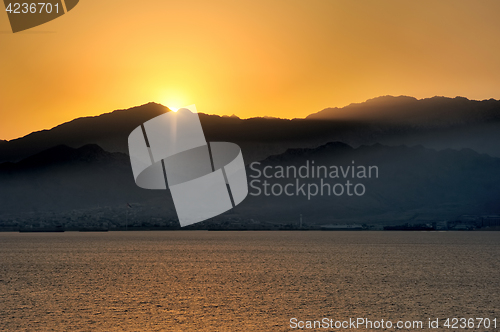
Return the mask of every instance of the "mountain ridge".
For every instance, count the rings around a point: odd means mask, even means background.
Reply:
[[[300,167],[315,160],[315,165],[338,166],[367,165],[376,165],[378,169],[377,178],[350,179],[366,185],[366,195],[359,197],[316,196],[309,200],[303,196],[249,196],[232,211],[230,215],[249,220],[263,220],[279,223],[295,220],[299,214],[304,214],[305,220],[314,220],[317,224],[336,223],[399,223],[410,220],[449,220],[464,214],[489,214],[500,213],[500,208],[497,203],[500,198],[500,159],[468,149],[439,151],[421,146],[386,146],[381,144],[353,147],[341,142],[331,142],[315,148],[288,149],[284,153],[266,158],[257,167],[291,166]],[[47,150],[18,162],[0,164],[0,216],[7,215],[15,219],[29,212],[62,216],[73,215],[73,210],[84,211],[91,210],[98,206],[107,211],[116,208],[122,212],[109,220],[118,225],[122,223],[127,202],[137,207],[134,211],[135,218],[148,220],[152,217],[175,219],[175,211],[169,190],[144,190],[135,185],[128,156],[122,153],[110,153],[95,145],[89,145],[79,148],[60,146]],[[260,177],[259,179],[285,185],[298,179],[303,184],[318,183],[318,177],[304,178],[271,179]],[[250,184],[254,179],[255,171],[247,164],[247,176]],[[324,178],[330,185],[347,179]]]
[[[327,223],[368,223],[403,224],[409,221],[422,221],[454,220],[462,215],[483,215],[500,213],[498,202],[500,198],[500,159],[468,149],[455,150],[449,149],[439,151],[421,146],[388,146],[377,144],[354,148],[341,142],[333,142],[311,149],[289,149],[285,153],[267,158],[248,169],[249,181],[260,180],[255,186],[263,188],[262,181],[268,181],[268,189],[275,185],[285,186],[290,184],[292,189],[302,184],[307,188],[309,184],[322,186],[323,181],[332,185],[349,180],[353,183],[363,183],[366,188],[366,194],[360,197],[354,196],[317,195],[308,200],[306,196],[267,195],[262,194],[255,197],[247,198],[236,210],[255,219],[280,220],[297,220],[299,214],[303,214],[305,219]],[[366,166],[377,166],[377,178],[343,178],[341,173],[340,178],[301,177],[256,177],[260,174],[254,170],[268,168],[268,176],[278,167],[312,167],[313,160],[315,166],[339,167]],[[249,191],[255,191],[251,186]]]
[[[340,141],[353,146],[367,145],[379,142],[386,145],[414,145],[421,144],[427,147],[440,149],[465,147],[495,156],[500,156],[500,102],[493,99],[482,101],[473,101],[460,97],[455,98],[437,97],[419,100],[412,97],[398,97],[387,96],[371,99],[364,103],[347,105],[345,109],[360,108],[362,113],[369,109],[371,113],[390,114],[395,112],[404,114],[386,118],[358,117],[354,112],[352,118],[318,118],[318,113],[330,114],[332,109],[325,109],[304,119],[253,118],[245,119],[198,113],[207,141],[225,141],[237,143],[242,148],[246,161],[262,160],[269,156],[282,153],[289,148],[312,148],[333,141]],[[0,162],[17,161],[47,149],[61,144],[76,148],[89,144],[97,144],[107,151],[114,152],[128,153],[128,136],[133,129],[150,119],[169,111],[165,106],[153,102],[124,110],[119,110],[92,117],[79,118],[47,130],[32,133],[22,138],[0,143]],[[456,113],[451,105],[460,105]],[[400,107],[409,103],[411,108]],[[448,117],[449,112],[454,114],[453,118]]]
[[[115,152],[116,142],[109,142],[113,135],[122,135],[123,132],[131,132],[137,125],[166,112],[171,110],[164,106],[156,103],[148,103],[143,105],[121,110],[117,110],[96,116],[83,117],[72,120],[59,125],[53,128],[34,132],[23,137],[8,141],[4,144],[0,145],[0,162],[5,161],[16,161],[58,145],[65,145],[76,148],[88,144],[96,144],[111,152]]]
[[[454,98],[436,96],[429,98],[418,99],[410,96],[391,96],[387,95],[369,99],[362,103],[353,103],[342,108],[327,108],[315,113],[309,115],[305,119],[321,119],[325,120],[330,119],[343,119],[373,121],[380,121],[382,120],[394,122],[444,126],[452,124],[454,125],[474,122],[489,121],[500,121],[500,101],[493,99],[489,99],[480,101],[466,99],[468,98],[458,96]]]

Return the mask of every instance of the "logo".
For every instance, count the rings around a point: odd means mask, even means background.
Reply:
[[[241,150],[236,144],[224,142],[207,142],[194,104],[180,109],[176,112],[172,111],[156,117],[146,122],[132,131],[128,139],[129,153],[135,182],[140,187],[146,189],[170,189],[178,217],[182,227],[190,225],[216,216],[234,207],[243,201],[248,193],[248,186],[244,162]]]
[[[4,2],[12,30],[14,33],[32,28],[43,24],[53,20],[63,15],[73,9],[78,4],[79,0],[49,0],[27,1],[23,0],[19,1],[13,0],[4,0]]]

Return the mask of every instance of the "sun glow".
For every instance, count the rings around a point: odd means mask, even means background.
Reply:
[[[159,98],[158,98],[161,104],[169,108],[171,111],[176,112],[184,105],[186,104],[186,99],[183,92],[175,89],[168,89],[167,91],[163,91],[159,94]]]

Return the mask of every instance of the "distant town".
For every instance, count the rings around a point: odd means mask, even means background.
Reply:
[[[147,215],[147,208],[139,206],[133,208],[97,207],[93,209],[75,210],[61,213],[45,212],[27,212],[23,215],[9,216],[0,216],[0,232],[33,232],[96,231],[177,230],[211,230],[215,231],[236,230],[240,231],[251,230],[295,230],[350,231],[474,231],[493,231],[500,230],[500,215],[462,215],[452,220],[407,221],[367,224],[345,223],[315,224],[311,221],[305,222],[300,214],[296,220],[289,220],[281,222],[272,222],[263,220],[247,219],[235,214],[228,213],[187,227],[181,228],[175,215],[171,213],[165,217],[165,214]]]

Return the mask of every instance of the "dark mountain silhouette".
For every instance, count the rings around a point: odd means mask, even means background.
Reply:
[[[460,151],[450,150],[437,151],[420,146],[412,147],[389,147],[378,144],[371,146],[362,146],[355,149],[345,144],[338,142],[324,145],[314,149],[290,149],[282,154],[270,157],[253,167],[262,171],[265,167],[272,167],[267,174],[272,174],[276,166],[295,166],[296,169],[314,161],[314,166],[343,166],[345,169],[350,166],[377,166],[379,177],[338,179],[327,178],[323,180],[332,186],[338,183],[345,184],[348,179],[352,184],[361,183],[366,187],[366,193],[361,196],[355,196],[327,194],[314,196],[309,200],[302,194],[289,196],[285,195],[274,196],[270,190],[272,184],[279,184],[283,187],[288,184],[294,184],[290,192],[295,193],[297,178],[267,179],[261,176],[258,181],[268,180],[270,195],[249,196],[236,210],[241,214],[254,219],[297,222],[300,213],[311,223],[381,223],[385,224],[421,221],[454,220],[462,214],[480,215],[500,213],[500,159],[466,149]],[[309,183],[320,186],[321,180],[316,176],[304,179],[299,177],[300,184],[305,184],[305,191]],[[256,180],[258,173],[248,168],[249,181]],[[263,185],[261,181],[253,186],[263,190]],[[258,189],[250,188],[251,192],[257,193]]]
[[[469,125],[479,123],[500,122],[500,101],[492,99],[482,101],[468,100],[467,98],[459,97],[454,98],[436,97],[419,100],[413,97],[403,96],[396,97],[392,96],[384,96],[366,100],[368,101],[361,103],[354,103],[342,108],[328,108],[316,113],[309,115],[307,119],[352,120],[405,124],[417,126],[434,127],[447,127],[463,125]]]
[[[200,113],[200,118],[207,141],[227,141],[241,145],[246,163],[284,152],[289,148],[312,148],[334,141],[340,141],[355,147],[377,143],[388,145],[423,145],[434,149],[459,148],[470,148],[476,151],[500,157],[500,102],[495,100],[473,101],[462,98],[452,98],[437,97],[420,100],[409,97],[379,97],[363,103],[350,105],[341,109],[327,109],[303,119],[252,118],[224,117]],[[107,151],[128,153],[127,140],[129,133],[135,128],[149,119],[168,111],[166,107],[153,103],[125,110],[116,111],[95,117],[81,118],[45,131],[33,133],[25,137],[0,144],[0,162],[17,161],[55,146],[64,145],[75,148],[88,144],[97,144]]]
[[[299,214],[303,214],[305,222],[317,224],[337,223],[380,223],[387,224],[421,220],[430,221],[452,219],[463,214],[487,214],[500,213],[500,159],[466,149],[459,151],[451,150],[437,151],[420,147],[387,147],[379,144],[354,148],[336,141],[313,149],[289,149],[285,153],[269,157],[260,164],[260,169],[266,166],[303,166],[308,161],[314,161],[316,166],[348,166],[353,165],[378,166],[379,177],[368,179],[350,179],[352,183],[363,183],[367,192],[362,196],[315,196],[309,200],[304,196],[250,196],[231,212],[243,220],[253,219],[281,223],[297,220]],[[56,217],[71,214],[71,210],[89,210],[99,206],[103,208],[118,206],[122,214],[111,214],[117,223],[123,223],[127,202],[141,209],[134,208],[134,218],[149,218],[154,215],[164,218],[177,218],[169,190],[145,190],[135,186],[127,154],[107,152],[95,145],[87,145],[77,149],[64,146],[54,147],[16,163],[11,162],[0,164],[0,221],[6,217],[14,220],[30,212],[45,215],[50,212]],[[294,178],[282,179],[267,179],[271,184],[278,183],[282,185],[296,182]],[[319,183],[316,177],[308,179],[298,179],[304,184]],[[345,179],[323,179],[330,184],[345,183]],[[249,166],[246,171],[250,182],[255,173]],[[251,194],[256,189],[250,188]]]
[[[103,114],[99,116],[79,118],[69,122],[60,125],[49,130],[34,132],[21,138],[12,140],[5,143],[0,143],[0,162],[5,161],[17,161],[55,146],[60,145],[65,145],[76,148],[89,144],[96,144],[108,151],[113,152],[125,152],[127,149],[127,139],[129,133],[140,124],[169,110],[160,104],[150,103],[138,107],[134,107],[126,110],[119,110],[109,113]]]
[[[97,145],[86,145],[80,148],[76,149],[61,145],[49,149],[15,163],[9,162],[0,164],[0,214],[17,214],[25,212],[35,212],[48,211],[57,213],[73,209],[83,209],[98,206],[110,206],[119,205],[124,206],[128,202],[143,202],[153,199],[163,199],[168,200],[170,196],[167,191],[157,192],[136,187],[132,174],[129,157],[122,153],[110,153],[105,151]]]
[[[64,145],[60,145],[29,157],[17,163],[8,163],[0,164],[0,169],[8,171],[10,170],[17,171],[39,170],[39,169],[56,165],[59,166],[66,166],[74,163],[81,162],[91,163],[96,162],[104,162],[117,159],[125,163],[129,159],[121,154],[109,154],[97,145],[86,145],[78,149],[74,149]]]

